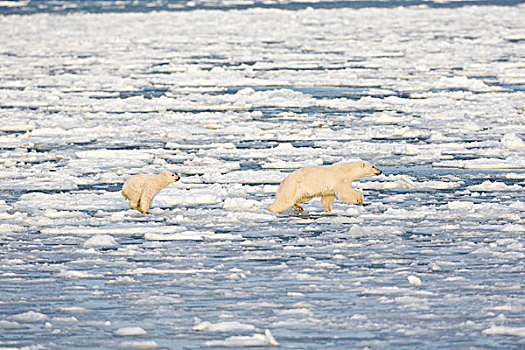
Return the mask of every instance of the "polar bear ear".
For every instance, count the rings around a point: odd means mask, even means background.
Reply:
[[[363,162],[361,162],[361,167],[364,168],[365,168],[366,164]]]

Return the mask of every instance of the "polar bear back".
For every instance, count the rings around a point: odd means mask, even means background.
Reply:
[[[339,170],[334,172],[334,166],[322,166],[318,167],[302,168],[289,175],[289,181],[294,181],[297,185],[297,197],[314,197],[334,194],[335,185],[340,182],[342,174],[341,175]]]

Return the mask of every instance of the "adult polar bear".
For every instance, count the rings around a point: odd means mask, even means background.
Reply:
[[[268,209],[273,212],[282,212],[293,206],[297,211],[303,211],[303,208],[298,204],[306,202],[315,197],[321,197],[321,201],[326,213],[332,210],[335,197],[348,204],[358,203],[362,205],[363,199],[362,193],[352,188],[351,182],[362,177],[380,175],[382,172],[369,162],[361,161],[352,163],[346,164],[335,164],[327,166],[311,167],[299,169],[287,176],[282,182],[278,188],[275,201]]]

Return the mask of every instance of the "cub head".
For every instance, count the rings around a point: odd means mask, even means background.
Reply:
[[[177,182],[180,178],[179,176],[171,172],[165,171],[160,174],[163,180],[166,185],[172,183]]]
[[[383,172],[377,168],[372,164],[366,161],[360,161],[362,162],[358,162],[360,171],[361,171],[362,177],[371,176],[375,176],[379,175]]]

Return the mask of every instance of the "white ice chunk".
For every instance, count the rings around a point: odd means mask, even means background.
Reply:
[[[17,314],[10,317],[11,320],[19,322],[34,323],[48,320],[48,316],[42,313],[33,311],[28,311],[28,312]]]
[[[505,148],[513,150],[525,149],[525,143],[517,134],[511,133],[509,133],[504,135],[500,142]]]
[[[407,278],[409,282],[412,287],[417,287],[421,286],[421,279],[419,277],[412,275],[411,275],[407,277]]]
[[[514,336],[525,337],[525,327],[518,327],[498,326],[493,326],[489,328],[482,331],[483,335],[493,335]]]
[[[311,310],[307,308],[293,308],[295,309],[275,310],[276,314],[283,315],[311,315],[313,314],[312,310]]]
[[[525,160],[523,157],[519,157],[511,156],[506,159],[490,158],[480,158],[468,160],[446,160],[432,163],[432,167],[454,168],[467,169],[525,169]]]
[[[517,224],[508,224],[503,227],[502,231],[507,232],[525,232],[525,225]]]
[[[503,176],[506,178],[509,179],[525,179],[525,173],[509,173]]]
[[[22,226],[11,224],[6,224],[2,223],[1,225],[0,223],[0,233],[17,233],[24,232],[25,229],[24,226]]]
[[[29,0],[24,0],[26,1],[0,1],[0,6],[3,7],[21,7],[26,6],[29,2]]]
[[[59,308],[59,310],[61,313],[72,314],[81,314],[90,313],[93,311],[92,310],[79,306],[70,306],[68,307],[63,307]]]
[[[45,211],[44,215],[49,218],[55,219],[70,218],[78,217],[84,215],[80,212],[76,211],[58,211],[54,209],[50,209]]]
[[[216,240],[237,240],[242,239],[242,235],[237,235],[226,233],[216,233],[213,231],[184,231],[176,233],[162,233],[146,232],[144,236],[145,239],[151,241],[201,241],[205,239]]]
[[[41,232],[47,234],[66,234],[85,235],[83,234],[92,235],[103,235],[126,234],[134,235],[132,234],[155,233],[159,234],[164,233],[172,233],[180,231],[182,228],[174,226],[164,226],[144,225],[125,226],[120,225],[114,226],[105,226],[95,227],[81,226],[77,227],[71,226],[51,227],[42,229]]]
[[[167,274],[174,274],[191,275],[199,273],[214,273],[218,272],[214,269],[193,269],[189,268],[183,269],[168,269],[146,268],[136,268],[135,270],[131,270],[125,273],[134,275],[141,274],[152,274],[156,275]]]
[[[475,205],[473,202],[463,201],[452,201],[447,204],[449,210],[471,211],[475,210]]]
[[[185,190],[170,188],[171,189],[166,189],[158,194],[155,198],[154,201],[167,206],[188,205],[208,205],[217,204],[221,202],[222,200],[220,196],[213,192],[208,190]]]
[[[95,150],[81,151],[75,153],[78,158],[106,158],[129,159],[137,159],[148,160],[154,158],[153,154],[147,152],[134,150],[116,150],[99,149]]]
[[[262,334],[255,334],[252,336],[233,336],[229,337],[224,340],[220,340],[210,341],[205,342],[205,346],[212,347],[256,347],[275,346],[279,346],[279,343],[275,339],[269,330],[266,330],[264,335]]]
[[[350,236],[351,235],[354,235],[359,236],[363,234],[363,232],[361,228],[357,225],[353,224],[349,231]]]
[[[522,187],[518,185],[513,185],[509,186],[504,183],[495,181],[496,182],[492,182],[488,180],[487,180],[482,183],[483,184],[478,185],[468,186],[467,189],[471,191],[518,191],[522,190]]]
[[[279,159],[277,160],[270,160],[272,161],[262,163],[261,167],[264,169],[297,169],[305,167],[319,166],[323,164],[323,160],[320,158],[314,160],[294,161],[287,161]]]
[[[95,235],[87,240],[83,243],[83,247],[88,248],[109,248],[116,247],[119,245],[115,239],[112,236],[108,235]]]
[[[21,324],[15,321],[0,320],[0,329],[7,330],[20,329],[24,328]]]
[[[405,117],[401,116],[396,116],[385,114],[384,113],[378,115],[376,114],[362,118],[362,121],[370,123],[374,125],[381,124],[399,124],[403,123],[406,119]]]
[[[302,298],[306,295],[304,293],[298,292],[289,292],[288,291],[287,296],[294,298]]]
[[[133,304],[138,305],[144,306],[145,305],[152,306],[169,305],[180,304],[183,302],[179,297],[178,295],[171,296],[169,295],[147,295],[146,297],[136,300],[133,301]]]
[[[140,327],[122,327],[124,328],[120,328],[112,333],[116,336],[121,336],[123,337],[128,336],[139,336],[147,334],[145,330]]]
[[[253,200],[252,200],[239,197],[237,198],[226,198],[223,204],[223,209],[228,210],[244,210],[258,207],[260,204],[260,202]]]
[[[83,271],[63,270],[57,274],[56,273],[56,277],[67,278],[65,279],[84,278],[93,278],[98,277],[98,275]]]
[[[140,341],[122,342],[121,344],[123,348],[140,349],[157,349],[162,348],[157,342],[153,341],[149,340],[151,341]]]
[[[221,332],[242,331],[251,331],[255,330],[255,326],[249,324],[245,324],[235,321],[225,322],[211,323],[206,321],[196,324],[192,329],[195,331]]]
[[[242,171],[235,171],[225,174],[220,175],[209,173],[203,175],[203,180],[208,182],[223,183],[279,183],[283,180],[286,175],[278,171],[265,171],[246,170]]]
[[[441,77],[434,87],[437,89],[466,89],[472,91],[480,92],[497,91],[502,89],[499,87],[489,86],[481,80],[477,79],[471,79],[467,77],[463,76],[456,76],[452,77]]]

